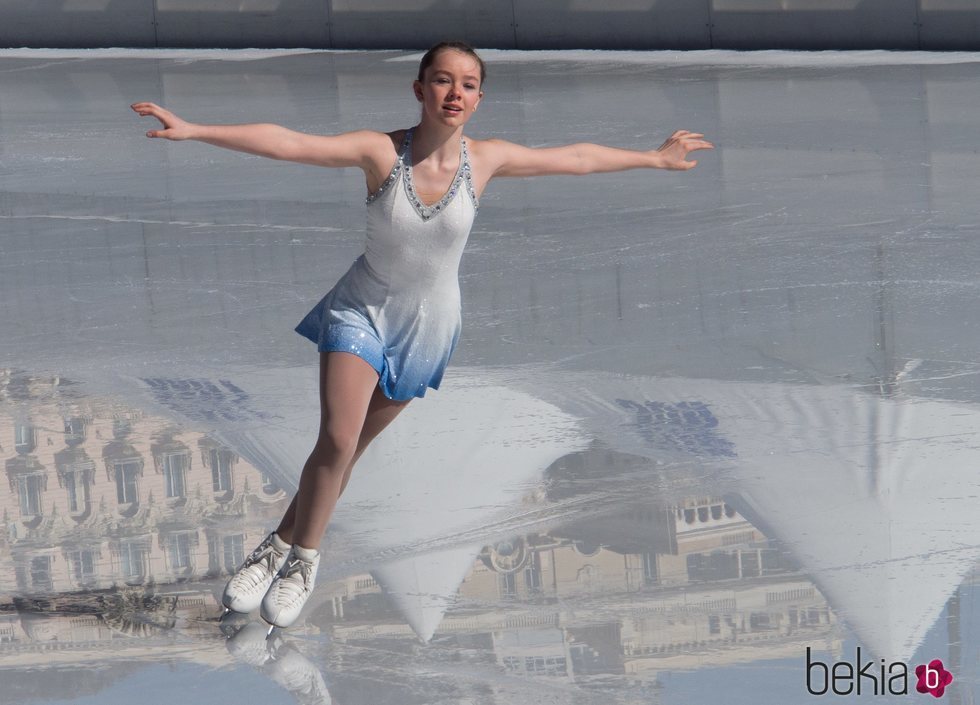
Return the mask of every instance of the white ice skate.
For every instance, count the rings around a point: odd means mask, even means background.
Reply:
[[[290,546],[284,542],[274,532],[269,534],[244,562],[228,582],[223,593],[222,602],[227,611],[246,613],[258,608],[275,576],[285,562]]]
[[[271,625],[269,632],[275,627],[287,627],[293,624],[298,617],[305,603],[313,591],[320,555],[318,551],[294,545],[285,563],[273,581],[261,603],[261,617]]]

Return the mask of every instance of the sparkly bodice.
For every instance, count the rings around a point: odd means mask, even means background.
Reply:
[[[394,289],[408,290],[447,285],[450,279],[455,290],[459,261],[478,207],[465,140],[461,138],[459,165],[450,187],[439,201],[431,205],[424,204],[415,189],[412,171],[412,129],[407,130],[395,163],[390,173],[379,189],[367,198],[367,241],[365,259],[373,273]]]
[[[412,173],[412,140],[415,127],[408,129],[398,152],[398,157],[389,175],[377,190],[366,198],[366,204],[370,204],[391,188],[392,185],[402,174],[407,197],[423,220],[428,220],[443,209],[454,197],[457,191],[464,186],[472,199],[475,211],[480,207],[472,183],[472,178],[465,139],[461,139],[461,153],[459,166],[449,189],[438,203],[428,206],[423,203],[415,191]]]

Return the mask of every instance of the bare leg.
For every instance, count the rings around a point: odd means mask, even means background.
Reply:
[[[409,402],[388,400],[377,385],[377,373],[363,360],[347,353],[321,353],[321,422],[319,438],[303,470],[298,490],[276,531],[282,540],[310,548],[317,548],[338,499],[346,487],[354,465],[372,440],[389,424]],[[364,402],[363,378],[370,380],[370,398],[366,411],[362,411]],[[350,436],[356,426],[358,430],[355,443],[351,445]],[[354,379],[337,379],[346,374]]]
[[[297,495],[294,528],[291,543],[306,548],[317,549],[338,497],[344,473],[356,450],[356,444],[364,422],[372,393],[377,383],[377,374],[369,364],[355,355],[339,352],[329,352],[320,355],[320,395],[321,417],[318,438],[301,474]]]
[[[367,415],[358,442],[355,454],[351,462],[348,466],[340,490],[342,494],[346,487],[351,475],[354,466],[373,439],[379,435],[383,429],[387,427],[407,405],[410,401],[396,401],[387,398],[379,387],[375,387]]]

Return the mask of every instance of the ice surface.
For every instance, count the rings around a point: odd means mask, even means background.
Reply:
[[[538,146],[587,141],[653,150],[676,128],[702,131],[718,146],[694,170],[494,181],[487,190],[461,267],[464,335],[440,390],[414,402],[363,457],[324,542],[320,584],[299,625],[270,641],[248,620],[217,621],[217,600],[229,570],[275,523],[291,495],[317,426],[316,354],[291,328],[361,251],[365,186],[361,173],[273,162],[200,144],[151,141],[128,104],[150,99],[200,123],[274,122],[312,132],[404,128],[418,119],[410,86],[419,52],[109,51],[0,51],[0,451],[8,481],[0,484],[0,703],[242,702],[493,703],[804,702],[807,646],[824,662],[854,660],[855,650],[910,664],[943,658],[961,703],[977,699],[978,407],[980,175],[977,54],[898,52],[488,52],[487,96],[466,133]]]

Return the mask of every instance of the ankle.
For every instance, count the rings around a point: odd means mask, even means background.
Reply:
[[[294,544],[292,547],[292,551],[294,555],[306,561],[312,561],[319,555],[319,551],[315,549],[303,547],[298,544]]]
[[[288,552],[291,546],[290,541],[277,532],[273,532],[272,537],[272,543],[275,547],[275,548],[281,552]]]

